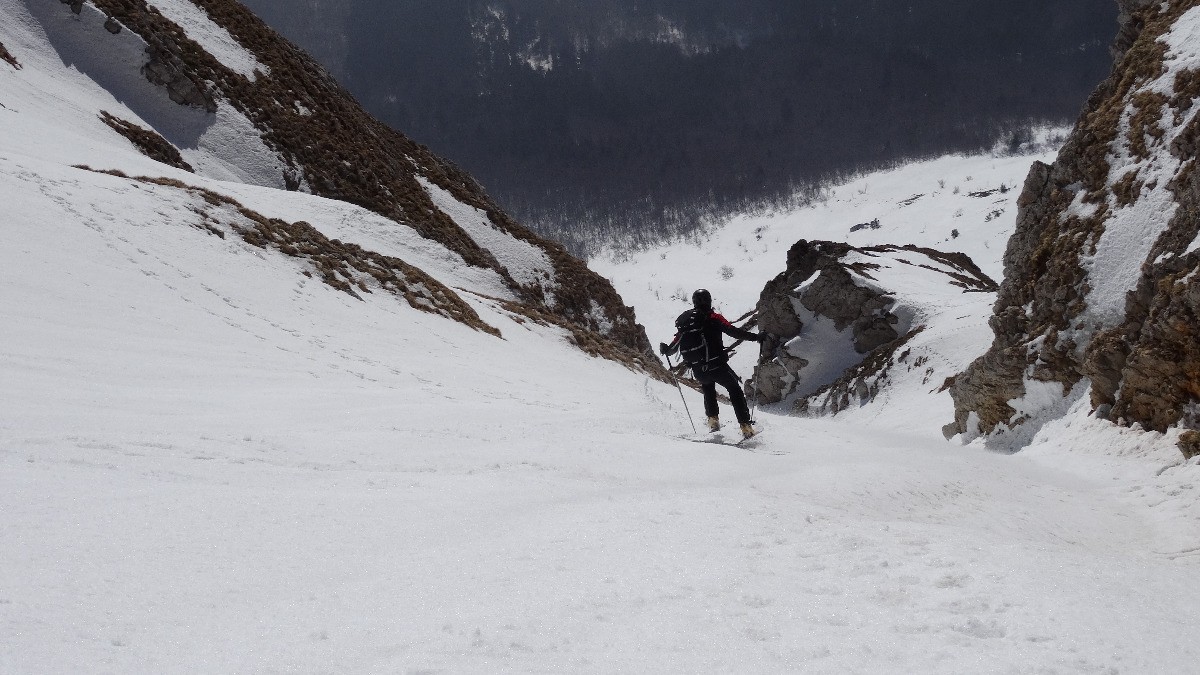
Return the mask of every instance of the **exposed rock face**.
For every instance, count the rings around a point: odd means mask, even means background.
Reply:
[[[1119,60],[1138,37],[1143,27],[1140,11],[1144,9],[1157,0],[1117,0],[1119,11],[1118,21],[1119,25],[1118,35],[1111,48],[1114,60]]]
[[[402,223],[460,255],[466,264],[494,270],[517,297],[522,310],[568,327],[580,347],[592,353],[634,361],[654,362],[650,345],[643,329],[610,283],[556,244],[540,238],[501,211],[470,176],[400,133],[375,120],[311,58],[277,35],[235,0],[192,0],[264,67],[254,78],[233,70],[192,40],[183,29],[142,0],[91,0],[107,18],[104,25],[129,30],[146,42],[147,59],[142,72],[151,81],[162,86],[172,101],[212,112],[228,104],[250,120],[261,134],[261,140],[287,164],[283,181],[291,190],[303,185],[317,195],[350,202]],[[450,194],[456,201],[485,214],[488,227],[544,252],[550,271],[534,280],[507,267],[434,203],[422,180]]]
[[[990,350],[957,378],[951,390],[957,411],[947,433],[990,434],[1027,422],[1032,413],[1018,415],[1011,402],[1024,396],[1029,382],[1061,383],[1065,392],[1090,384],[1093,409],[1117,422],[1162,431],[1188,422],[1186,411],[1200,399],[1200,240],[1200,178],[1196,171],[1196,153],[1200,132],[1200,60],[1193,46],[1200,37],[1200,0],[1121,0],[1122,26],[1114,51],[1118,58],[1111,77],[1097,89],[1053,166],[1034,165],[1020,197],[1016,229],[1005,255],[1005,276],[991,321],[995,338]]]
[[[173,102],[202,109],[210,113],[217,112],[217,104],[213,97],[206,89],[202,82],[188,75],[186,67],[181,59],[162,48],[152,46],[147,50],[149,59],[141,70],[149,81],[165,87],[170,98]],[[110,17],[105,25],[120,24]]]
[[[799,240],[788,252],[786,270],[766,285],[758,303],[758,327],[767,337],[763,343],[757,375],[757,393],[761,403],[789,401],[797,413],[837,412],[854,402],[862,404],[873,399],[897,358],[897,351],[922,329],[928,313],[919,301],[908,298],[902,284],[931,277],[942,283],[948,294],[995,291],[997,286],[965,256],[914,247],[879,246],[859,248],[843,243]]]

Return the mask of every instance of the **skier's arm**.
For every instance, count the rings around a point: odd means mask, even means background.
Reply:
[[[756,342],[760,342],[762,337],[758,334],[738,328],[732,325],[725,317],[715,312],[712,316],[718,323],[722,332],[736,339]]]
[[[660,353],[665,356],[673,355],[678,350],[680,335],[676,334],[670,343],[660,343]]]

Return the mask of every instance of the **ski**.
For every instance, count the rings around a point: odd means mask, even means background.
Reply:
[[[762,438],[762,430],[760,426],[755,426],[756,433],[749,437],[743,437],[736,427],[730,429],[728,433],[723,429],[713,432],[680,435],[678,438],[692,442],[714,444],[751,449],[758,446]]]

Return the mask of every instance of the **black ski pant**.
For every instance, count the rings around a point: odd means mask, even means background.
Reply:
[[[722,365],[711,371],[700,373],[694,373],[701,385],[706,416],[711,417],[719,417],[719,411],[716,387],[719,384],[727,390],[729,399],[733,406],[739,424],[745,424],[751,421],[747,403],[738,377],[728,365]]]

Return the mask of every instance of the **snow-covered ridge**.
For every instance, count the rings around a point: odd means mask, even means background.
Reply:
[[[521,227],[499,209],[469,176],[369,115],[317,65],[233,0],[172,0],[145,10],[141,2],[100,0],[72,5],[2,0],[13,19],[0,28],[0,39],[32,64],[20,74],[5,72],[12,84],[5,105],[20,115],[13,124],[23,131],[0,141],[0,147],[32,156],[53,152],[57,161],[148,176],[175,175],[129,162],[95,158],[98,150],[130,146],[120,135],[150,137],[156,147],[175,146],[183,160],[175,166],[189,167],[205,178],[313,193],[361,205],[393,223],[399,233],[423,237],[448,250],[463,264],[493,271],[503,288],[488,284],[489,296],[520,304],[526,313],[546,312],[548,319],[590,334],[608,347],[592,350],[632,363],[649,349],[643,331],[612,287],[558,247]],[[471,233],[436,206],[421,181],[434,186]],[[64,132],[78,142],[44,149],[42,138]],[[595,320],[593,306],[602,306],[604,321]]]

